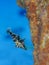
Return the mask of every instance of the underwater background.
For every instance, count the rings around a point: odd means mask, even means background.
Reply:
[[[31,34],[30,30],[29,21],[26,16],[26,11],[27,10],[23,9],[16,4],[16,0],[0,0],[0,65],[34,65],[34,56],[33,55],[34,47],[31,40]],[[27,48],[27,50],[26,50],[19,48],[15,47],[15,45],[11,38],[7,33],[8,32],[6,32],[9,27],[15,34],[21,35],[19,36],[23,39],[25,39],[25,41],[24,42]]]

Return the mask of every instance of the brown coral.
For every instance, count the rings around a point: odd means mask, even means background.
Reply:
[[[32,35],[32,42],[33,40],[35,50],[34,51],[34,56],[35,64],[33,65],[49,65],[49,0],[23,0],[23,3],[22,0],[19,0],[22,2],[18,2],[22,5],[21,6],[26,8],[27,12],[27,16],[29,19],[30,23],[30,27]]]

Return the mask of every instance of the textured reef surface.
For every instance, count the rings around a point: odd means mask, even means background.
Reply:
[[[32,35],[32,40],[34,44],[34,61],[35,61],[34,65],[49,65],[49,0],[17,0],[18,4],[19,5],[24,8],[25,8],[27,12],[26,16],[28,17],[30,23],[30,27]]]

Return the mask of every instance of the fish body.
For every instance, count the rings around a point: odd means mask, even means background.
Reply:
[[[9,28],[7,31],[8,34],[9,32],[9,34],[13,40],[16,45],[16,47],[25,49],[26,50],[27,49],[24,43],[24,39],[21,39],[19,35],[14,34]]]

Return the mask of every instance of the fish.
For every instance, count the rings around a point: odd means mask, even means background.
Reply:
[[[16,47],[21,48],[23,48],[24,50],[28,50],[27,49],[24,43],[24,39],[21,39],[19,35],[17,35],[14,33],[9,29],[7,29],[7,32],[11,37],[12,38],[14,43],[15,43]]]
[[[20,16],[26,16],[26,10],[25,9],[21,9],[19,13]]]

